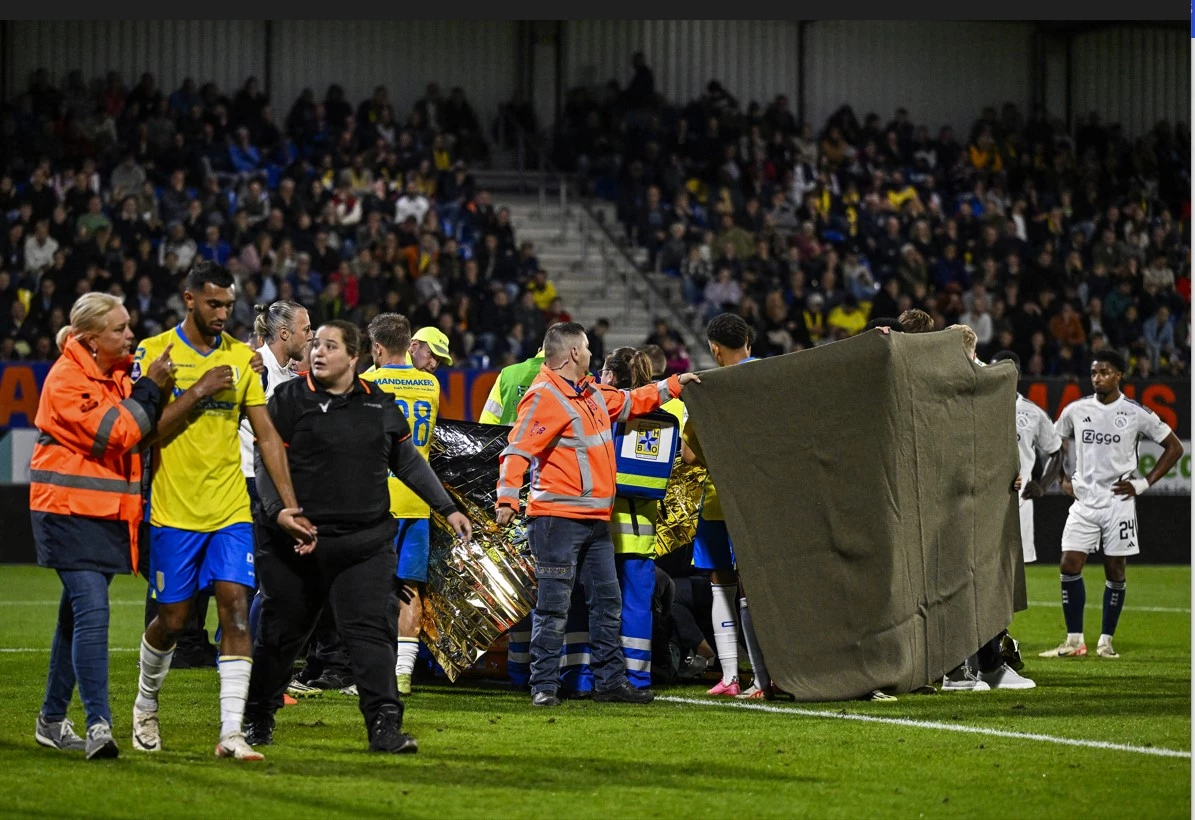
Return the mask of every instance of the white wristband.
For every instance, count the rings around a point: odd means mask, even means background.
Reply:
[[[1138,478],[1136,479],[1132,479],[1129,483],[1134,487],[1135,495],[1139,496],[1145,493],[1149,489],[1150,485],[1149,481],[1144,478]]]

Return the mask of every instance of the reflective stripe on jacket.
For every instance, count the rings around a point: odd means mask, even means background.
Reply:
[[[47,376],[34,423],[40,432],[31,459],[30,510],[126,522],[129,529],[131,566],[138,567],[137,528],[143,514],[142,461],[138,445],[156,424],[145,406],[155,409],[160,397],[156,386],[148,380],[139,390],[146,400],[135,399],[127,365],[120,365],[109,375],[102,374],[88,350],[72,336]]]
[[[518,414],[508,438],[509,446],[501,453],[497,505],[519,509],[519,492],[526,470],[531,466],[532,476],[528,514],[532,516],[556,516],[575,519],[608,520],[614,502],[616,473],[612,423],[650,412],[682,392],[678,376],[630,391],[597,384],[588,376],[575,387],[545,365],[518,405]]]
[[[640,498],[628,498],[618,495],[613,508],[610,523],[610,533],[615,553],[637,555],[655,558],[655,525],[658,514],[658,502]]]

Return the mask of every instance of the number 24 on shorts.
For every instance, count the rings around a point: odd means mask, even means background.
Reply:
[[[395,401],[401,411],[411,424],[414,443],[416,447],[426,446],[430,439],[432,423],[431,418],[432,408],[430,402],[420,400],[413,403],[414,417],[406,400],[396,399]]]

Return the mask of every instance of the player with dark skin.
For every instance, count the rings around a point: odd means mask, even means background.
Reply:
[[[1111,404],[1121,398],[1120,383],[1124,374],[1107,361],[1094,361],[1091,367],[1091,379],[1097,400],[1104,405]],[[1151,486],[1167,474],[1183,455],[1183,446],[1173,431],[1162,443],[1164,449],[1155,466],[1145,478]],[[1079,575],[1086,564],[1087,553],[1067,549],[1062,554],[1060,570],[1063,575]],[[1125,582],[1127,557],[1105,555],[1103,561],[1106,580],[1118,583]],[[1070,476],[1062,474],[1064,457],[1057,460],[1053,476],[1043,475],[1041,482],[1044,487],[1048,487],[1059,477],[1062,491],[1071,498],[1075,497]],[[1135,497],[1138,493],[1130,480],[1121,480],[1114,485],[1112,491],[1115,495],[1123,497]],[[1071,445],[1071,439],[1063,438],[1063,454]]]
[[[244,408],[265,462],[287,508],[279,515],[279,524],[301,544],[312,544],[316,537],[315,528],[301,515],[290,479],[284,446],[273,425],[266,406]],[[235,287],[221,288],[207,281],[200,292],[184,291],[187,314],[180,329],[192,347],[204,355],[212,351],[230,316],[235,300]],[[249,607],[252,590],[237,583],[215,581],[214,592],[222,634],[222,652],[229,655],[252,656],[253,641],[249,628]],[[159,422],[156,440],[165,441],[183,428],[198,401],[234,387],[233,367],[222,365],[210,369],[190,388],[166,407]],[[145,636],[150,646],[162,648],[174,646],[185,625],[193,601],[160,604],[156,616],[146,629]]]

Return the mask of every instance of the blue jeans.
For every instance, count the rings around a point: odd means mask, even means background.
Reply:
[[[621,688],[627,680],[619,636],[622,604],[608,522],[579,520],[545,516],[532,519],[528,529],[529,543],[536,561],[538,585],[537,604],[532,614],[531,661],[531,692],[556,692],[559,686],[560,656],[574,580],[580,580],[589,612],[589,637],[592,671],[598,693]]]
[[[113,574],[84,570],[56,570],[64,586],[50,657],[50,665],[42,713],[50,722],[62,720],[66,715],[76,684],[85,710],[87,727],[102,721],[112,724],[108,696],[108,652],[109,608],[108,589]]]

